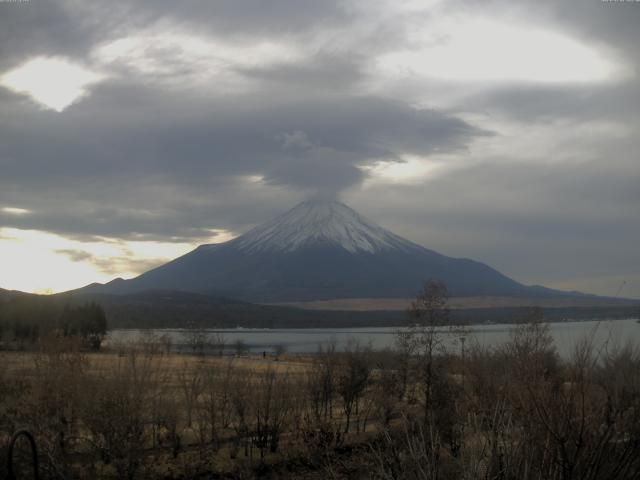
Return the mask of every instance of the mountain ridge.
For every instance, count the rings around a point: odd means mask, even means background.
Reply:
[[[469,259],[448,257],[403,238],[372,222],[343,203],[326,200],[307,200],[271,220],[257,226],[242,235],[224,243],[203,245],[180,257],[130,280],[117,279],[104,285],[85,287],[82,291],[121,294],[157,289],[178,290],[231,297],[253,302],[308,301],[338,298],[379,297],[405,298],[414,297],[426,279],[436,279],[445,282],[452,296],[581,296],[585,294],[558,291],[539,286],[526,286],[504,275],[486,264]]]

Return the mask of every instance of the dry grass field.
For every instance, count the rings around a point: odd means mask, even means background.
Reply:
[[[77,338],[46,335],[29,351],[0,351],[0,458],[5,460],[11,434],[24,428],[34,434],[39,450],[41,478],[51,479],[328,478],[397,479],[482,479],[623,480],[640,478],[640,352],[635,348],[608,349],[585,342],[568,361],[558,358],[546,325],[535,321],[515,328],[508,343],[492,351],[468,343],[463,356],[444,350],[439,329],[427,323],[399,336],[396,350],[376,352],[352,342],[342,353],[330,348],[309,356],[213,356],[170,353],[160,339],[147,339],[141,344],[115,347],[103,352],[88,352]],[[16,468],[27,479],[29,466],[25,443],[17,445]],[[0,479],[8,476],[5,461],[0,463]]]
[[[47,474],[53,478],[151,478],[189,478],[203,472],[234,472],[238,475],[260,469],[297,468],[299,474],[315,478],[319,466],[307,465],[308,446],[316,440],[303,441],[303,423],[311,421],[305,390],[317,367],[317,359],[307,356],[210,356],[166,353],[160,343],[130,346],[99,353],[83,351],[64,339],[47,339],[38,351],[1,352],[0,446],[5,445],[11,432],[24,428],[36,434]],[[317,439],[320,449],[342,445],[344,413],[335,403],[323,416],[337,423],[335,427],[328,427],[335,439]],[[376,428],[371,425],[360,425],[361,417],[358,413],[356,425],[351,427],[350,440],[358,443]]]
[[[541,298],[475,296],[477,297],[450,297],[448,304],[450,309],[501,308],[531,307],[550,308],[587,307],[597,307],[629,305],[634,305],[638,301],[615,299],[586,297],[582,298]],[[275,305],[290,306],[312,310],[365,311],[405,311],[414,299],[408,298],[346,298],[344,299],[320,300],[304,302],[293,302],[279,303]]]

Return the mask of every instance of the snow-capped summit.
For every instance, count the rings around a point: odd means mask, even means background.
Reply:
[[[305,247],[324,246],[338,246],[352,253],[361,252],[373,253],[393,249],[407,250],[413,244],[375,224],[344,204],[334,200],[306,200],[285,213],[268,222],[261,224],[235,240],[235,245],[239,250],[250,253],[267,252],[292,252]]]

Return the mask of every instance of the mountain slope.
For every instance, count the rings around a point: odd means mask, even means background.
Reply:
[[[444,281],[453,296],[556,296],[564,293],[538,287],[524,286],[486,265],[472,260],[447,257],[402,238],[368,220],[344,204],[334,201],[306,201],[272,220],[256,227],[245,234],[223,244],[204,245],[181,257],[130,280],[118,280],[105,285],[86,287],[84,292],[129,293],[153,289],[181,290],[207,294],[223,295],[253,301],[296,301],[359,297],[413,297],[426,279],[433,278]]]

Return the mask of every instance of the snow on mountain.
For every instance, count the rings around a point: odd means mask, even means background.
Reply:
[[[386,230],[360,215],[356,211],[337,201],[309,200],[300,204],[269,222],[260,225],[233,241],[238,250],[248,253],[269,252],[292,252],[305,247],[324,245],[339,246],[352,253],[363,252],[374,253],[393,249],[407,251],[418,246]]]

